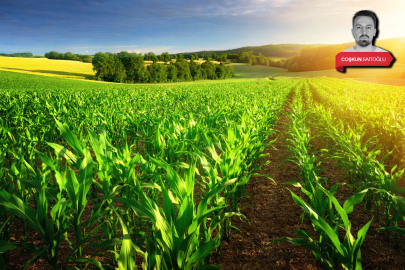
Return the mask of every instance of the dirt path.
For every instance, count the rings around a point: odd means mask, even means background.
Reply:
[[[286,134],[282,133],[287,130],[284,123],[288,123],[286,112],[290,110],[290,104],[292,97],[291,95],[282,115],[275,127],[277,131],[268,140],[272,140],[277,137],[277,141],[273,144],[274,148],[267,148],[264,152],[270,154],[261,162],[272,161],[259,172],[268,174],[276,181],[277,185],[263,177],[251,177],[246,191],[252,195],[252,199],[244,200],[254,206],[253,208],[245,204],[241,204],[241,212],[245,214],[252,224],[236,220],[231,223],[241,229],[243,233],[233,230],[233,235],[240,234],[235,236],[228,242],[222,243],[223,257],[215,253],[212,258],[212,264],[221,264],[223,270],[232,269],[319,269],[321,264],[315,262],[311,251],[303,247],[296,247],[287,242],[280,242],[265,246],[274,240],[284,237],[295,237],[294,231],[298,229],[312,231],[310,223],[306,220],[302,226],[299,222],[302,211],[292,199],[290,193],[282,183],[295,180],[299,177],[297,170],[292,163],[288,162],[278,167],[290,153],[285,147]],[[295,192],[301,192],[296,188],[290,186],[288,187]]]
[[[283,185],[282,183],[299,179],[297,166],[289,162],[279,166],[291,153],[285,146],[287,134],[282,133],[287,130],[288,117],[286,113],[291,110],[290,105],[292,97],[291,95],[275,128],[277,131],[268,140],[278,139],[272,146],[263,151],[270,154],[259,163],[262,163],[270,159],[270,163],[257,173],[264,173],[269,175],[276,181],[277,185],[263,177],[252,177],[247,186],[247,192],[253,197],[243,200],[255,208],[241,202],[241,211],[250,220],[251,224],[235,219],[231,224],[242,230],[242,233],[232,229],[232,238],[227,242],[222,243],[223,256],[215,252],[211,260],[211,264],[221,264],[223,270],[234,269],[322,269],[319,262],[315,261],[313,254],[308,248],[300,246],[296,247],[287,242],[280,242],[266,246],[274,240],[284,237],[296,237],[294,231],[298,229],[313,233],[313,228],[307,219],[300,225],[300,216],[303,212],[292,199],[290,193],[286,188],[290,189],[298,195],[302,195],[300,190],[290,185]],[[377,224],[375,216],[362,248],[362,261],[363,269],[405,269],[405,237],[400,237],[400,248],[395,248],[393,239],[388,239],[381,233],[375,236],[379,227],[384,226],[383,222]],[[345,181],[343,172],[339,168],[335,168],[336,160],[329,160],[322,163],[323,172],[319,176],[328,178],[328,189],[334,184]],[[372,218],[374,214],[365,211],[363,205],[357,205],[354,211],[349,217],[353,227],[352,233],[357,239],[357,231]],[[339,187],[336,197],[341,204],[353,194],[347,186]],[[49,269],[46,263],[40,260],[27,269]],[[315,137],[312,142],[316,149],[326,148],[320,138]],[[8,264],[6,269],[17,269],[18,259],[14,256],[12,261]],[[316,129],[311,126],[311,135],[316,135]],[[99,256],[98,260],[108,264],[108,260],[104,261]],[[403,221],[399,225],[402,229],[405,225]],[[19,254],[19,259],[21,260],[24,254]],[[33,255],[26,255],[27,259]]]
[[[296,247],[287,242],[280,242],[265,246],[276,239],[284,237],[296,237],[294,231],[298,229],[313,233],[312,225],[307,219],[300,225],[300,216],[303,212],[301,208],[296,205],[287,187],[299,196],[303,195],[299,189],[282,183],[299,179],[298,167],[289,161],[278,167],[291,153],[285,146],[287,135],[283,133],[287,128],[285,124],[288,120],[287,112],[291,110],[290,105],[292,95],[285,107],[281,117],[275,127],[277,131],[268,140],[278,137],[277,141],[273,144],[274,148],[268,148],[263,152],[271,154],[261,162],[271,160],[270,164],[263,167],[259,173],[267,173],[276,181],[277,186],[271,181],[261,177],[252,177],[247,186],[247,191],[253,198],[244,200],[255,207],[253,208],[245,204],[241,204],[241,212],[247,216],[251,224],[237,220],[231,223],[241,229],[242,233],[235,230],[232,231],[233,238],[228,242],[223,242],[222,246],[223,256],[213,253],[211,264],[221,264],[223,270],[241,269],[322,269],[320,263],[316,261],[312,253],[308,248],[301,246]],[[400,237],[400,248],[395,248],[393,239],[386,239],[382,233],[375,236],[379,228],[384,226],[383,222],[377,223],[375,216],[362,247],[362,263],[363,269],[405,269],[405,237]],[[336,159],[331,159],[322,163],[321,167],[322,171],[319,176],[328,178],[327,189],[337,183],[341,183],[346,180],[342,169],[336,167]],[[349,217],[352,224],[352,234],[357,240],[357,231],[373,217],[374,213],[365,211],[364,204],[356,205],[353,212]],[[340,186],[335,196],[341,205],[352,195],[354,194],[348,186]],[[316,128],[311,127],[311,135],[315,137],[311,142],[315,150],[327,147],[317,135]],[[399,227],[405,227],[404,223],[400,223]],[[343,230],[340,237],[344,238]]]

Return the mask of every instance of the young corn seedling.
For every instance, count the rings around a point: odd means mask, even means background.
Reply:
[[[32,228],[39,233],[39,237],[43,240],[47,247],[43,247],[35,246],[33,243],[21,244],[16,245],[23,248],[30,253],[36,254],[36,256],[26,262],[22,269],[26,269],[30,264],[41,258],[47,261],[52,269],[59,269],[58,256],[60,245],[63,240],[65,234],[69,227],[71,220],[67,212],[72,203],[61,197],[62,190],[58,191],[56,203],[51,210],[51,218],[49,221],[47,217],[48,211],[48,206],[47,189],[49,181],[45,175],[43,175],[41,182],[36,184],[39,190],[39,192],[36,211],[16,196],[11,194],[4,190],[0,190],[0,205],[4,206],[10,213],[24,220],[28,221],[28,226]],[[57,180],[61,186],[65,180],[63,173],[66,173],[66,167],[65,167]],[[47,166],[52,167],[55,165],[48,162],[50,164],[43,165],[44,171],[48,170]]]
[[[147,249],[143,250],[132,242],[132,246],[143,258],[143,269],[204,269],[208,267],[206,263],[205,259],[219,243],[219,233],[215,238],[211,238],[212,233],[225,218],[243,215],[236,213],[226,213],[222,215],[213,214],[224,206],[207,209],[208,201],[215,195],[221,192],[225,187],[232,183],[219,183],[211,190],[204,197],[196,209],[193,196],[195,180],[196,165],[192,163],[184,174],[184,179],[169,165],[163,161],[151,158],[153,162],[166,170],[167,174],[167,181],[174,195],[179,201],[177,207],[177,216],[173,204],[176,204],[176,200],[170,197],[167,189],[163,181],[161,181],[161,189],[163,197],[163,207],[159,207],[154,201],[146,197],[139,183],[136,185],[141,201],[126,198],[114,197],[107,197],[103,199],[111,199],[120,201],[130,206],[138,216],[149,219],[153,225],[153,231],[152,235],[147,237]],[[208,217],[212,217],[212,221],[208,227],[204,224]],[[201,234],[209,237],[201,240],[200,231],[200,227],[202,230]],[[119,262],[125,264],[120,255]]]
[[[324,269],[336,269],[340,263],[343,269],[352,270],[361,269],[361,253],[360,249],[372,220],[362,227],[357,234],[356,240],[351,233],[351,224],[347,216],[353,211],[353,206],[361,202],[366,194],[367,190],[362,191],[354,195],[347,200],[342,207],[331,193],[325,189],[317,182],[317,188],[321,190],[329,199],[331,203],[328,204],[329,208],[329,222],[319,215],[301,198],[291,191],[290,191],[295,202],[310,216],[311,222],[317,235],[317,239],[313,239],[308,232],[300,230],[296,230],[296,235],[303,238],[294,238],[285,237],[271,242],[287,241],[296,246],[303,245],[311,249],[316,259],[320,261]],[[345,237],[343,242],[339,241],[338,229],[343,225],[345,232]],[[333,213],[332,204],[337,212]]]

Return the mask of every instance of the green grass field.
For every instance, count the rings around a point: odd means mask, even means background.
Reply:
[[[61,89],[110,89],[114,88],[125,89],[135,89],[154,86],[164,86],[196,84],[214,84],[256,81],[259,80],[265,80],[266,77],[277,73],[277,68],[261,67],[262,72],[257,74],[254,78],[254,72],[248,70],[255,70],[256,67],[251,67],[239,65],[235,68],[235,72],[240,70],[244,71],[243,76],[225,80],[201,80],[189,82],[153,84],[123,84],[108,82],[103,82],[91,80],[82,80],[38,75],[16,72],[0,70],[0,90],[27,89],[35,89],[39,90],[44,89],[52,89],[56,88]],[[264,72],[267,68],[268,72]]]
[[[286,59],[287,59],[289,58],[281,57],[267,57],[267,59],[270,59],[274,61],[278,61]]]
[[[244,63],[233,63],[232,65],[234,66],[236,77],[232,78],[235,79],[246,79],[244,80],[253,79],[261,79],[281,73],[286,72],[288,71],[285,69],[273,67],[259,66],[261,65],[255,66],[250,66]]]

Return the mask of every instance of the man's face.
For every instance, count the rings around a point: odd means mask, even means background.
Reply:
[[[355,19],[354,26],[352,30],[353,37],[355,38],[356,43],[360,46],[365,47],[372,43],[372,41],[376,33],[374,22],[372,18],[367,16],[360,16]]]

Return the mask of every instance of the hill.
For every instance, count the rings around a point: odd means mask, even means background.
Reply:
[[[272,44],[267,45],[257,46],[247,46],[233,49],[223,50],[213,50],[181,53],[186,57],[192,54],[198,53],[199,55],[206,54],[210,54],[214,53],[218,55],[223,53],[230,54],[240,54],[246,51],[253,51],[253,55],[259,55],[259,53],[267,57],[272,57],[287,58],[295,56],[300,55],[302,47],[317,47],[331,45],[341,45],[339,44]],[[405,48],[405,37],[399,37],[397,38],[393,38],[381,40],[377,39],[375,45],[383,48],[391,52],[397,60],[397,61],[401,63],[405,63],[405,50],[402,48]],[[355,41],[351,41],[353,42],[342,43],[345,49],[349,48],[355,45]]]
[[[240,47],[240,48],[224,50],[211,50],[207,51],[189,52],[181,53],[186,57],[192,54],[197,53],[200,55],[205,54],[213,54],[211,53],[220,54],[224,53],[229,54],[240,54],[246,51],[253,51],[253,55],[259,55],[259,53],[267,57],[278,57],[285,58],[297,55],[300,53],[301,49],[305,44],[283,44],[273,45],[271,44],[269,45]]]

